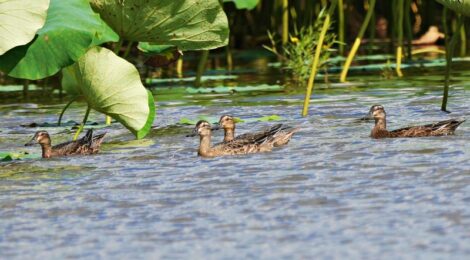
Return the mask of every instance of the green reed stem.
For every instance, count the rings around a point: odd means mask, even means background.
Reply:
[[[446,51],[446,61],[445,78],[441,110],[447,112],[448,95],[450,83],[450,75],[452,63],[452,59],[456,42],[459,35],[460,28],[462,27],[463,21],[461,14],[458,17],[457,26],[449,42],[448,38],[449,32],[447,22],[447,17],[448,9],[444,7],[443,14],[443,24],[444,30],[446,37],[445,41]]]
[[[326,34],[330,26],[331,21],[331,17],[335,10],[337,4],[337,0],[333,0],[324,21],[323,26],[320,33],[320,37],[319,37],[314,56],[314,59],[312,63],[311,71],[309,77],[308,84],[304,101],[302,116],[308,116],[308,109],[311,95],[313,90],[314,84],[314,80],[316,76],[319,64],[320,56]]]

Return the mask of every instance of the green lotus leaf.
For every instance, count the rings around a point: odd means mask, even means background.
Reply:
[[[73,74],[69,74],[68,84],[72,85],[73,80],[76,81],[75,86],[84,97],[90,107],[100,112],[110,116],[122,124],[127,128],[139,139],[143,138],[149,131],[155,117],[155,106],[153,96],[150,91],[146,90],[141,82],[139,74],[137,70],[132,64],[121,58],[108,49],[99,47],[93,47],[73,65]]]
[[[158,45],[174,45],[180,50],[194,50],[211,49],[224,46],[228,43],[228,37],[229,31],[227,18],[218,0],[128,0],[124,1],[120,0],[90,0],[93,9],[100,13],[102,19],[106,21],[122,38],[131,41],[148,42]]]
[[[442,4],[448,8],[459,14],[462,14],[466,16],[470,16],[470,1],[458,0],[438,0],[436,1]]]
[[[224,0],[224,2],[234,2],[237,9],[246,9],[250,10],[256,7],[259,2],[259,0]]]
[[[39,79],[53,75],[63,68],[72,64],[86,52],[89,47],[110,41],[118,41],[119,37],[105,22],[100,19],[99,15],[93,12],[87,0],[51,0],[45,25],[37,32],[37,36],[35,40],[26,45],[13,48],[0,57],[0,69],[13,77],[31,79]]]
[[[45,24],[47,13],[49,6],[49,0],[0,0],[0,55],[4,54],[7,51],[17,46],[24,45],[34,39],[36,32]]]

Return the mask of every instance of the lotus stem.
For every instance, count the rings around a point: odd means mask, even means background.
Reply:
[[[404,9],[404,15],[405,22],[404,20],[405,25],[407,42],[407,52],[406,50],[407,55],[407,59],[412,59],[412,43],[413,37],[411,19],[411,14],[410,10],[411,6],[411,0],[405,0]]]
[[[177,61],[176,66],[176,70],[178,78],[182,78],[183,76],[183,60],[182,56],[180,56]]]
[[[308,116],[308,109],[311,95],[313,90],[314,84],[314,80],[318,69],[321,51],[322,49],[325,36],[330,26],[330,21],[337,4],[337,0],[333,0],[324,21],[320,34],[316,48],[309,78],[303,107],[302,116]]]
[[[71,104],[77,100],[78,96],[74,97],[73,96],[72,100],[68,102],[62,110],[59,117],[58,122],[58,126],[61,126],[61,122],[64,114],[65,112]]]
[[[126,59],[128,56],[131,50],[134,43],[133,41],[130,41],[126,47],[124,54],[123,53],[122,58]]]
[[[398,18],[397,25],[398,39],[396,53],[396,72],[398,77],[403,77],[403,74],[401,70],[402,53],[403,39],[403,32],[404,4],[404,0],[398,0]]]
[[[82,122],[79,127],[73,138],[74,141],[77,140],[77,139],[79,135],[82,131],[87,121],[89,115],[90,109],[90,107],[88,106],[84,117]]]
[[[289,35],[288,27],[289,23],[288,18],[288,0],[283,0],[282,5],[282,45],[285,46],[288,41],[288,33]]]
[[[463,57],[466,55],[467,44],[466,43],[466,33],[465,24],[466,23],[462,22],[462,25],[460,29],[460,56]],[[465,19],[463,16],[460,18],[464,20]]]
[[[208,50],[203,50],[201,54],[201,57],[197,68],[197,72],[195,82],[195,86],[198,87],[201,85],[201,77],[205,70],[209,52]]]
[[[233,59],[232,52],[230,46],[230,42],[226,47],[226,57],[227,69],[228,71],[232,71],[233,67]]]
[[[105,120],[105,124],[107,125],[111,125],[112,119],[110,116],[106,115]]]
[[[447,36],[445,41],[446,49],[446,63],[445,78],[443,94],[443,98],[441,108],[442,111],[447,112],[448,95],[450,83],[450,74],[452,63],[452,59],[456,42],[459,35],[460,28],[462,27],[463,21],[462,17],[460,14],[458,17],[457,26],[454,32],[450,41],[449,41]],[[443,23],[445,35],[448,36],[447,20],[447,15],[448,9],[444,7],[443,16]]]
[[[369,8],[368,10],[365,18],[358,34],[351,50],[347,58],[343,67],[343,69],[340,76],[340,82],[346,82],[346,79],[349,68],[356,53],[360,45],[363,36],[366,30],[372,15],[374,11],[375,7],[376,0],[370,0],[369,4]]]
[[[344,47],[345,39],[344,20],[344,9],[343,0],[338,0],[338,39],[340,43],[339,46],[339,54],[342,56],[344,56]]]
[[[121,48],[123,44],[123,40],[121,38],[116,44],[114,47],[114,52],[117,56],[118,55]]]

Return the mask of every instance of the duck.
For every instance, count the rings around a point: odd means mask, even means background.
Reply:
[[[373,105],[370,110],[370,115],[375,121],[375,125],[371,132],[371,137],[377,139],[385,138],[416,137],[439,136],[449,135],[454,134],[457,127],[466,120],[451,119],[430,124],[423,125],[419,126],[413,126],[390,131],[386,130],[386,113],[384,107],[381,105]]]
[[[40,144],[42,149],[42,158],[48,158],[65,156],[72,155],[86,155],[98,153],[102,142],[104,137],[105,137],[106,133],[101,134],[93,136],[93,129],[89,129],[85,135],[81,138],[75,141],[71,141],[52,146],[50,136],[47,131],[37,131],[33,137],[25,146],[31,146],[36,144]]]
[[[268,152],[272,151],[276,138],[275,134],[269,133],[264,135],[260,135],[248,141],[247,140],[239,141],[235,139],[231,141],[219,143],[211,147],[211,142],[212,128],[211,124],[204,120],[200,120],[196,125],[193,132],[200,136],[200,144],[198,150],[198,155],[202,157],[214,157],[230,155],[238,155],[255,153]]]
[[[236,125],[234,117],[229,115],[222,115],[219,120],[219,124],[218,125],[224,129],[224,136],[223,143],[229,142],[250,143],[259,138],[268,135],[275,136],[273,144],[275,148],[281,146],[288,144],[293,134],[299,130],[299,128],[295,128],[281,124],[277,124],[270,127],[264,130],[252,133],[246,133],[235,137],[235,125]]]

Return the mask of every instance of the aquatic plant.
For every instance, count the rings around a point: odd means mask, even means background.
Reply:
[[[152,1],[136,0],[123,2],[118,0],[111,1],[97,0],[73,0],[67,1],[51,0],[45,24],[37,33],[37,37],[26,45],[13,48],[0,57],[0,69],[12,77],[31,79],[41,79],[55,74],[65,66],[63,83],[70,93],[84,98],[88,104],[82,126],[76,135],[80,132],[91,108],[114,118],[128,128],[137,138],[141,138],[147,134],[155,116],[155,108],[152,94],[146,91],[134,66],[106,49],[94,47],[106,42],[118,42],[115,49],[117,53],[125,40],[129,43],[124,55],[128,53],[134,42],[148,42],[147,48],[152,48],[156,45],[173,45],[179,50],[205,50],[226,45],[228,40],[228,29],[226,16],[217,0],[190,0],[182,2],[168,1]],[[6,2],[18,2],[15,0],[7,0]],[[27,15],[19,20],[27,20]]]
[[[312,64],[306,92],[303,105],[302,116],[307,116],[308,112],[308,107],[310,102],[310,98],[313,90],[314,84],[314,79],[316,75],[318,69],[320,56],[321,54],[323,44],[329,27],[331,22],[331,16],[332,16],[337,4],[337,0],[333,0],[326,15],[320,34],[320,36],[316,47],[314,59]]]
[[[346,79],[349,68],[359,47],[361,43],[362,38],[366,30],[371,18],[374,11],[376,0],[370,0],[369,3],[369,8],[362,24],[358,34],[351,49],[345,62],[340,76],[340,82],[346,82]]]
[[[446,37],[445,39],[446,49],[446,69],[442,101],[441,108],[442,111],[447,111],[448,94],[449,90],[450,80],[450,74],[452,63],[452,58],[454,54],[455,45],[461,29],[462,27],[464,18],[463,15],[470,16],[470,4],[467,0],[467,2],[456,0],[436,0],[445,6],[443,13],[443,25]],[[459,14],[457,27],[451,39],[449,41],[448,37],[449,35],[447,23],[447,16],[448,8],[454,11]]]
[[[275,36],[268,31],[268,35],[271,41],[271,46],[262,46],[278,56],[281,60],[283,64],[283,68],[287,70],[292,74],[295,81],[302,86],[306,85],[311,71],[311,67],[315,57],[315,50],[320,42],[322,28],[325,24],[325,17],[326,10],[322,10],[318,17],[313,25],[302,27],[298,33],[291,36],[291,40],[283,46],[282,51],[278,51]],[[323,51],[319,57],[318,65],[318,69],[325,68],[326,70],[327,61],[333,52],[335,50],[331,47],[336,43],[336,34],[329,30],[331,22],[327,23],[327,30],[323,38],[323,42],[320,46]]]

